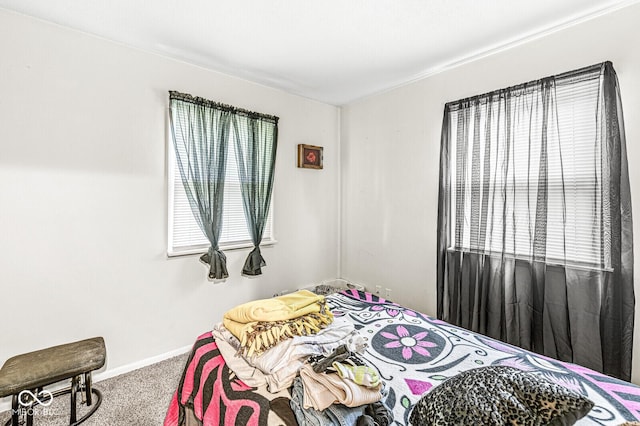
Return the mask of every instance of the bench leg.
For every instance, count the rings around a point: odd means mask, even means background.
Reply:
[[[100,407],[102,400],[102,395],[99,390],[91,387],[91,376],[88,372],[89,382],[85,381],[84,386],[81,383],[81,376],[79,375],[71,379],[71,386],[66,388],[55,391],[52,395],[56,397],[67,394],[70,394],[70,411],[69,426],[78,426],[89,418]],[[82,417],[78,418],[77,406],[78,404],[78,394],[80,394],[81,398],[86,396],[85,390],[89,396],[86,400],[91,402],[91,407]],[[4,426],[9,426],[9,421],[8,423]],[[80,403],[85,404],[82,400]],[[86,406],[90,405],[88,402]]]
[[[12,398],[12,408],[11,425],[14,426],[19,426],[19,412],[20,408],[18,402],[18,395],[14,394]]]
[[[70,423],[76,423],[77,419],[76,403],[78,388],[79,376],[74,376],[71,380],[71,390],[70,399],[71,397],[70,406]]]
[[[87,372],[84,376],[84,384],[85,388],[86,402],[87,406],[91,406],[92,402],[92,390],[91,392],[92,384],[92,379],[91,372]]]

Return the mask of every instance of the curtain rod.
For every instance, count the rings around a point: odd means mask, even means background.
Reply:
[[[566,72],[542,78],[496,90],[482,94],[465,98],[455,101],[447,102],[445,105],[445,109],[455,108],[457,106],[462,103],[471,102],[483,98],[487,98],[499,95],[506,92],[518,90],[538,84],[543,81],[553,80],[561,83],[565,80],[571,80],[582,77],[586,77],[587,75],[603,69],[604,68],[613,66],[611,61],[607,61]]]
[[[272,115],[251,111],[225,104],[217,102],[200,97],[192,96],[192,95],[175,91],[169,91],[170,97],[170,101],[174,99],[192,103],[196,105],[206,106],[220,110],[226,111],[245,116],[272,121],[277,124],[279,117]]]

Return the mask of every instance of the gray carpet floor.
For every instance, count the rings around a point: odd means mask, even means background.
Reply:
[[[121,425],[154,426],[162,425],[171,399],[177,387],[188,353],[115,377],[94,383],[94,387],[102,392],[103,399],[101,404],[94,415],[81,424],[88,426],[116,426]],[[44,411],[36,412],[34,419],[34,426],[56,426],[69,425],[69,395],[60,395]],[[0,413],[0,426],[10,419],[11,410]],[[78,419],[86,412],[86,406],[78,404]]]

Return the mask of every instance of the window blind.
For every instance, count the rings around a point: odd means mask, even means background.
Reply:
[[[192,213],[190,205],[182,184],[179,170],[176,164],[175,153],[173,147],[169,147],[168,171],[169,177],[169,224],[168,252],[169,256],[206,252],[210,244],[207,239],[201,231]],[[230,132],[225,180],[223,223],[219,245],[221,249],[248,247],[253,246],[245,218],[238,174],[235,150],[236,148],[234,132]],[[263,236],[262,244],[274,243],[273,232],[273,198]]]

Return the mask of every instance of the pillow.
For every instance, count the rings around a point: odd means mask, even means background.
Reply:
[[[311,290],[311,291],[316,294],[321,295],[328,295],[339,292],[344,290],[346,289],[342,287],[338,287],[325,284],[320,284],[316,286]]]
[[[447,380],[422,397],[412,410],[409,423],[416,426],[437,425],[571,425],[588,413],[593,406],[593,402],[575,392],[542,378],[536,374],[505,366],[488,366],[465,371]]]

